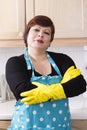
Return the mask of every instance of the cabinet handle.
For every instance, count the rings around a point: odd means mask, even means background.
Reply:
[[[23,37],[23,32],[19,32],[18,36],[21,37]]]

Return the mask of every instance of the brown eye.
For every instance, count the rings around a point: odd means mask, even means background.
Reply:
[[[39,32],[39,29],[33,29],[37,32]]]
[[[48,32],[44,32],[45,34],[50,35],[50,33]]]

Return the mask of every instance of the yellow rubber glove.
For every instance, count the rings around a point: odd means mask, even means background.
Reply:
[[[34,104],[38,103],[45,102],[51,99],[51,101],[54,100],[63,99],[61,98],[66,98],[66,96],[64,92],[63,88],[61,84],[62,83],[66,82],[80,75],[80,70],[78,69],[74,69],[74,66],[73,66],[69,68],[64,75],[63,79],[62,79],[61,83],[54,84],[50,85],[45,85],[37,82],[33,82],[34,86],[35,85],[39,87],[34,89],[33,90],[21,93],[21,96],[24,97],[21,101],[27,104]]]
[[[45,85],[43,86],[43,84],[37,82],[33,82],[34,85],[38,86],[39,89],[40,89],[41,95],[38,94],[37,97],[40,96],[40,101],[43,101],[44,102],[44,96],[46,96],[46,95],[44,95],[44,92],[47,93],[47,90],[49,94],[48,95],[49,95],[49,99],[46,100],[47,101],[50,99],[52,102],[53,100],[59,100],[59,99],[63,99],[66,98],[66,95],[65,94],[62,86],[61,83],[53,84],[52,85],[49,85],[49,86]],[[46,89],[43,89],[43,87]],[[42,96],[41,96],[42,95]]]
[[[51,89],[49,89],[49,86],[36,82],[32,83],[35,84],[37,87],[38,85],[38,87],[29,91],[28,91],[21,93],[21,96],[24,97],[21,101],[25,103],[26,104],[33,104],[45,102],[51,99],[50,95],[51,97]]]
[[[61,84],[67,82],[72,79],[75,78],[81,74],[80,69],[76,68],[73,66],[71,66],[65,73],[63,77],[63,78],[60,83],[61,83],[59,87],[59,83],[55,84],[53,84],[49,87],[53,88],[53,91],[56,90],[51,99],[51,101],[54,100],[61,99],[66,97],[62,86]],[[58,94],[59,89],[60,91]]]
[[[81,74],[80,69],[76,68],[73,66],[71,66],[65,73],[61,82],[62,83],[64,83],[74,78],[75,78]]]

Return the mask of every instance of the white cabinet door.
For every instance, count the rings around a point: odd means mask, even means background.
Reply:
[[[25,26],[25,0],[0,0],[0,40],[3,39],[22,39],[23,33]]]
[[[82,14],[83,22],[83,32],[85,33],[83,33],[86,38],[87,36],[87,0],[82,0],[83,2],[83,7],[82,5],[83,9],[83,16]]]
[[[26,0],[26,17],[25,15],[26,19],[26,25],[28,23],[30,19],[34,17],[34,7],[35,9],[34,4],[34,0]]]
[[[35,0],[34,7],[34,11],[35,15],[40,15],[38,14],[46,15],[50,17],[51,17],[54,22],[56,31],[55,37],[58,38],[68,38],[83,37],[87,37],[87,0]]]

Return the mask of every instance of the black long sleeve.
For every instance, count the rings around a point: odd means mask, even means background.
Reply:
[[[13,57],[8,60],[6,66],[6,78],[10,88],[17,100],[20,98],[21,98],[20,95],[20,93],[26,91],[30,90],[34,88],[36,88],[36,86],[31,84],[29,81],[30,81],[31,73],[31,69],[29,72],[27,69],[26,63],[24,59],[23,55],[19,57]]]
[[[78,96],[80,94],[84,93],[86,90],[86,82],[82,74],[77,77],[67,82],[62,84],[64,91],[66,95],[66,97],[71,97]],[[62,53],[58,54],[52,53],[52,58],[54,58],[56,63],[58,66],[61,72],[62,76],[63,76],[66,71],[69,67],[74,66],[76,69],[76,66],[73,60],[68,56],[64,54],[60,54]]]
[[[35,86],[30,83],[31,73],[32,71],[31,70],[27,70],[26,62],[24,58],[24,55],[20,55],[22,56],[16,56],[11,58],[7,61],[6,68],[6,78],[11,90],[12,90],[13,93],[17,100],[20,98],[20,93],[26,91],[30,90],[34,88],[36,88],[36,86]],[[71,97],[76,96],[86,91],[86,82],[83,76],[82,75],[78,76],[78,77],[71,80],[63,84],[62,85],[65,93],[67,97]],[[70,66],[74,66],[76,67],[72,59],[68,56],[64,54],[58,53],[48,52],[55,62],[57,66],[58,66],[60,71],[62,75],[63,76],[66,71]],[[53,71],[51,75],[54,75],[54,73]]]
[[[82,75],[81,75],[77,77],[72,80],[67,82],[64,84],[62,84],[64,91],[66,95],[66,97],[72,97],[77,96],[82,93],[86,91],[86,87],[84,86],[86,86],[86,82],[83,77]]]

